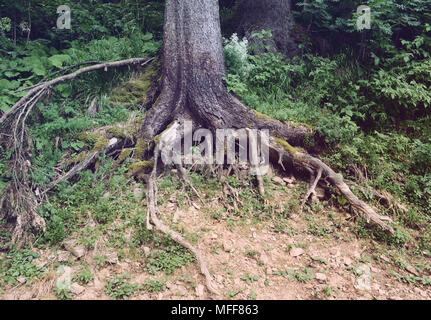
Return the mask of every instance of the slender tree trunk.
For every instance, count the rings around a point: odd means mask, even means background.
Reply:
[[[250,37],[252,34],[264,30],[271,30],[273,35],[272,39],[267,39],[262,43],[269,47],[271,52],[281,52],[290,57],[298,55],[300,51],[297,42],[296,37],[295,24],[291,12],[291,0],[240,0],[238,4],[237,11],[238,18],[240,22],[236,32],[241,36],[245,36],[250,40],[252,44],[258,44],[259,39]]]

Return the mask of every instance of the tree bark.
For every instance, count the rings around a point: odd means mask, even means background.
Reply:
[[[262,43],[269,47],[271,52],[282,52],[288,57],[297,56],[300,52],[298,46],[296,34],[297,29],[291,13],[291,0],[239,0],[237,8],[237,13],[239,21],[237,32],[241,37],[246,36],[250,43],[256,45],[260,44],[259,39],[250,37],[252,34],[264,30],[271,30],[273,35],[272,39],[267,39]]]
[[[287,140],[290,144],[303,146],[312,138],[318,139],[313,130],[304,126],[299,126],[292,123],[284,123],[267,117],[261,116],[241,103],[237,98],[227,92],[223,80],[226,74],[221,36],[218,0],[167,0],[165,12],[163,57],[162,86],[160,97],[147,114],[142,127],[142,134],[147,138],[153,138],[164,130],[169,123],[178,118],[188,118],[209,129],[226,128],[246,128],[269,129],[271,135]]]

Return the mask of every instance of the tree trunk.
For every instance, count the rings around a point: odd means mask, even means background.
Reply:
[[[291,13],[291,0],[240,0],[238,4],[237,11],[238,18],[240,22],[236,32],[242,37],[244,36],[249,39],[250,43],[255,45],[264,44],[268,46],[271,52],[281,52],[290,57],[297,56],[300,52],[298,47],[297,38],[295,33],[298,32]],[[271,30],[273,35],[272,39],[266,39],[263,43],[259,43],[259,39],[250,37],[253,33],[260,32],[263,30]]]
[[[271,135],[287,140],[290,144],[304,146],[309,139],[314,137],[315,133],[309,128],[279,121],[261,116],[241,103],[237,98],[227,92],[223,80],[226,74],[221,36],[218,0],[167,0],[165,12],[163,56],[162,87],[161,94],[155,105],[148,112],[143,124],[142,133],[146,138],[153,138],[161,132],[174,120],[181,118],[188,118],[200,125],[209,129],[226,128],[246,128],[269,129]]]

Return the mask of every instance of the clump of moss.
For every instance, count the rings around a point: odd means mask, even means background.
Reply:
[[[139,161],[141,162],[136,162],[132,164],[129,166],[128,175],[130,176],[134,176],[139,175],[145,173],[149,173],[152,169],[154,165],[154,162],[152,161]]]
[[[297,148],[294,147],[284,140],[279,138],[274,138],[275,142],[281,146],[286,151],[293,156],[295,156],[296,152],[298,152]]]
[[[255,120],[258,120],[259,118],[264,119],[272,119],[271,117],[259,112],[255,110]]]
[[[140,106],[144,105],[148,103],[148,99],[147,94],[150,90],[152,86],[160,80],[160,62],[156,59],[151,62],[146,68],[144,72],[138,77],[129,80],[124,83],[119,87],[113,90],[111,94],[111,103],[116,104],[121,104],[127,108],[135,106]]]
[[[311,125],[305,123],[299,122],[288,121],[287,124],[294,128],[299,127],[304,127],[311,131],[314,131],[315,129],[316,128]]]
[[[144,140],[142,137],[138,138],[135,147],[134,157],[137,159],[143,159],[146,151],[145,142],[144,144]]]
[[[125,159],[129,157],[133,150],[132,148],[126,148],[122,150],[116,161],[117,165],[118,164],[122,163]]]
[[[115,137],[120,138],[126,138],[127,136],[127,132],[126,128],[118,127],[119,126],[114,126],[109,128],[105,131],[109,134],[110,134]]]
[[[93,146],[92,152],[99,151],[103,150],[103,149],[109,145],[109,141],[105,136],[101,135],[95,142],[94,147]]]

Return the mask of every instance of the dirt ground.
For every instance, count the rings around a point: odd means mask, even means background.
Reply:
[[[112,299],[106,294],[105,285],[108,279],[127,272],[130,276],[130,282],[141,284],[148,278],[160,278],[166,280],[166,290],[156,293],[138,291],[128,299],[256,299],[261,300],[284,299],[377,299],[382,300],[419,299],[423,300],[431,298],[430,286],[418,282],[401,281],[395,274],[402,275],[407,279],[423,277],[429,279],[429,273],[414,266],[429,263],[429,259],[419,260],[407,254],[400,256],[399,250],[370,239],[359,238],[353,230],[356,222],[352,220],[350,215],[335,208],[327,207],[321,212],[309,212],[295,213],[287,218],[288,231],[278,232],[274,220],[267,219],[257,223],[251,219],[242,219],[233,224],[227,219],[213,219],[195,203],[180,211],[175,202],[167,201],[161,211],[188,233],[197,235],[197,245],[206,260],[220,292],[219,296],[209,295],[204,286],[205,281],[196,263],[188,263],[169,275],[162,274],[150,275],[145,269],[145,257],[118,259],[117,252],[103,245],[103,239],[98,240],[93,250],[88,250],[78,259],[65,248],[42,250],[34,249],[42,255],[35,263],[46,266],[48,271],[44,277],[29,284],[25,283],[4,288],[0,299],[57,299],[54,289],[58,273],[54,270],[61,264],[70,266],[72,272],[78,271],[84,259],[94,271],[94,279],[84,286],[73,284],[72,299]],[[108,257],[109,262],[105,267],[96,268],[95,256],[102,253]],[[289,195],[289,187],[284,192],[275,187],[275,198],[283,204]],[[221,206],[216,196],[205,205],[211,207]],[[310,219],[318,227],[311,229]],[[143,248],[149,251],[153,248]]]

